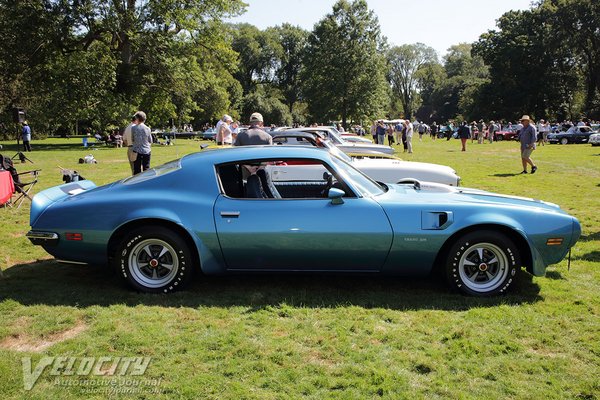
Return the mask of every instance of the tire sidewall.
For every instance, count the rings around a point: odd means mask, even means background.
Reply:
[[[117,261],[117,269],[120,276],[133,288],[139,291],[150,293],[168,293],[180,289],[185,286],[191,277],[193,270],[191,263],[192,259],[189,247],[179,235],[171,230],[163,227],[147,227],[137,229],[126,236],[119,247]],[[178,263],[178,268],[177,272],[170,281],[159,287],[149,287],[138,281],[130,272],[129,260],[132,250],[141,242],[150,239],[159,239],[169,244],[175,251]]]
[[[464,294],[481,297],[493,296],[506,293],[516,280],[521,266],[520,256],[517,248],[511,240],[507,238],[504,234],[492,231],[480,231],[471,233],[461,236],[451,247],[448,254],[446,268],[446,277],[452,289],[457,290]],[[463,281],[459,272],[459,263],[461,258],[468,249],[479,243],[490,243],[496,245],[504,254],[507,260],[507,264],[508,272],[503,280],[495,289],[485,292],[476,291],[468,287]]]

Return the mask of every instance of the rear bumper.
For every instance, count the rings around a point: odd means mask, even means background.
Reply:
[[[31,230],[25,235],[34,245],[49,246],[56,246],[59,241],[59,236],[56,232],[40,231]]]

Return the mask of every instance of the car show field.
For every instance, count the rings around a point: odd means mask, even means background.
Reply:
[[[591,145],[538,147],[532,156],[539,168],[536,174],[520,175],[519,145],[512,141],[470,145],[462,153],[458,141],[426,140],[414,143],[414,154],[403,155],[401,146],[394,146],[397,155],[406,160],[447,165],[458,173],[463,187],[544,200],[556,204],[581,222],[582,235],[567,259],[550,266],[542,278],[523,273],[508,294],[490,298],[466,297],[450,290],[441,280],[369,276],[273,275],[215,277],[195,275],[184,290],[167,295],[140,294],[127,288],[117,275],[102,267],[60,264],[24,236],[29,230],[29,200],[20,208],[0,209],[0,395],[8,399],[105,397],[87,393],[85,385],[61,386],[54,383],[57,378],[47,369],[30,392],[23,389],[22,357],[30,357],[34,366],[44,357],[151,357],[144,378],[158,382],[153,398],[408,398],[596,398],[600,391],[599,376],[600,332],[600,151]],[[84,150],[79,139],[53,139],[32,141],[33,152],[26,154],[33,163],[14,163],[19,172],[41,169],[35,194],[62,183],[61,168],[73,170],[99,186],[130,176],[125,149],[102,146]],[[212,141],[176,139],[174,145],[152,147],[152,167],[198,151],[206,144],[216,147]],[[90,206],[64,218],[85,219],[108,212],[106,208]],[[11,157],[18,151],[14,142],[1,142],[3,155]],[[98,163],[79,164],[77,160],[91,153]],[[365,233],[363,246],[373,239]],[[198,170],[198,174],[209,174],[215,171]]]

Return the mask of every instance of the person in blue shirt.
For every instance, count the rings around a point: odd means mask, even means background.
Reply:
[[[521,123],[523,126],[518,135],[520,143],[521,155],[523,170],[520,174],[527,174],[527,164],[531,165],[531,174],[534,174],[538,169],[531,157],[532,152],[536,149],[537,135],[537,131],[534,125],[530,123],[530,119],[528,115],[523,115],[521,119]]]
[[[31,129],[29,126],[27,121],[24,121],[23,124],[22,132],[22,136],[24,151],[30,152],[32,151],[30,143],[31,139]]]

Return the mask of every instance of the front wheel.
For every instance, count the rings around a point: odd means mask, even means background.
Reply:
[[[497,141],[501,141],[505,138],[501,135],[499,135],[495,137],[495,140]]]
[[[568,144],[568,139],[566,138],[561,138],[560,142],[563,146],[564,145]]]
[[[503,234],[493,231],[477,231],[465,235],[456,240],[450,249],[446,265],[446,276],[451,287],[460,291],[465,294],[476,296],[490,296],[505,293],[515,281],[520,267],[520,256],[517,248],[512,241]]]
[[[136,290],[151,293],[167,293],[179,289],[189,282],[193,273],[192,262],[192,254],[188,245],[178,234],[170,229],[159,226],[144,226],[133,231],[125,237],[119,248],[118,255],[118,265],[121,276]]]

